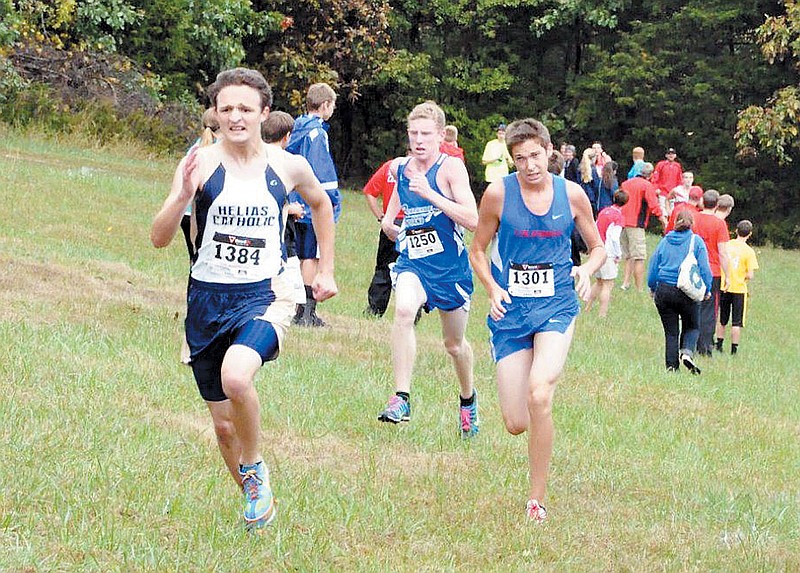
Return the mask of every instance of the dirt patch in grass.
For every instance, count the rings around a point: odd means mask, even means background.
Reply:
[[[88,316],[74,314],[73,309],[102,309],[114,306],[128,307],[133,313],[146,308],[156,308],[164,305],[177,306],[182,305],[182,295],[171,291],[154,289],[141,286],[145,281],[144,277],[123,263],[92,261],[83,270],[52,263],[22,261],[0,256],[0,267],[6,271],[0,275],[0,320],[24,320],[28,322],[50,323],[57,320],[85,321]],[[47,312],[30,312],[31,306],[35,309],[47,308]]]

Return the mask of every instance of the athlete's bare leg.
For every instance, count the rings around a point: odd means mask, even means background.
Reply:
[[[414,273],[404,272],[398,276],[395,289],[395,313],[391,336],[393,367],[396,391],[410,392],[411,380],[416,354],[416,339],[414,327],[414,320],[419,307],[426,302],[426,294],[419,279]]]
[[[497,364],[498,394],[502,414],[507,430],[514,435],[529,430],[528,447],[530,482],[529,498],[542,501],[545,495],[553,444],[552,402],[557,381],[562,372],[571,343],[574,327],[574,321],[566,333],[544,332],[534,335],[534,349],[519,351],[500,360]]]

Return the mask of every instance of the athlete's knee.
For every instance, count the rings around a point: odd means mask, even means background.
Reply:
[[[518,435],[523,433],[528,430],[529,420],[529,416],[526,411],[524,416],[514,413],[509,413],[503,412],[503,420],[506,430],[513,435]]]
[[[535,384],[530,390],[528,394],[528,410],[531,415],[546,415],[550,413],[552,406],[553,392],[551,387],[551,383]]]
[[[214,430],[218,443],[223,447],[231,447],[236,443],[237,437],[235,427],[232,421],[227,418],[214,418]]]
[[[465,338],[446,337],[443,341],[444,346],[447,352],[452,357],[456,359],[472,349]]]
[[[244,399],[248,393],[252,390],[253,384],[253,378],[237,368],[223,368],[222,373],[222,382],[223,390],[228,398],[234,401],[238,401]]]
[[[399,325],[406,326],[413,326],[416,315],[420,307],[415,308],[411,305],[401,304],[396,304],[394,322]]]

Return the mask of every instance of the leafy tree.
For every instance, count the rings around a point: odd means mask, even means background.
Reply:
[[[758,147],[783,165],[792,161],[792,157],[800,147],[798,132],[800,125],[800,78],[796,75],[800,68],[800,7],[795,0],[784,0],[783,5],[785,12],[779,15],[769,16],[757,31],[757,40],[766,59],[771,64],[793,70],[792,83],[776,90],[767,101],[765,105],[750,105],[739,114],[736,135],[736,140],[740,153],[744,156],[752,156]]]
[[[276,94],[276,106],[298,113],[304,109],[306,88],[312,83],[323,81],[332,85],[338,92],[337,109],[332,122],[334,132],[331,139],[341,174],[346,177],[352,166],[361,162],[358,156],[364,148],[361,140],[356,141],[363,127],[363,117],[356,112],[360,101],[384,66],[391,58],[388,14],[389,6],[384,0],[264,0],[255,4],[256,10],[271,10],[283,15],[277,27],[270,30],[261,41],[252,44],[248,49],[247,61],[265,72]]]
[[[4,27],[8,30],[0,36],[5,36],[7,42],[21,40],[39,42],[47,42],[58,48],[69,47],[88,48],[103,51],[114,51],[119,37],[138,23],[142,15],[132,4],[123,0],[52,0],[48,1],[36,0],[20,0],[16,3],[6,2],[0,14],[3,24],[0,24],[0,32]]]

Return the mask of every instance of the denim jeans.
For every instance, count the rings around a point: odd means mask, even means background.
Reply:
[[[660,316],[665,336],[665,362],[667,368],[679,369],[679,352],[685,352],[691,356],[694,352],[699,334],[699,305],[674,285],[659,283],[655,292],[654,301]]]

